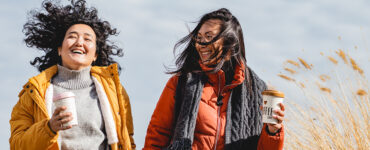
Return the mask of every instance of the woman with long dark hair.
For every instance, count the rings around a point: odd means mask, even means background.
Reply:
[[[282,149],[283,145],[284,133],[282,123],[284,115],[284,105],[280,104],[281,110],[276,110],[277,115],[273,117],[278,120],[278,124],[263,124],[261,112],[262,100],[261,92],[266,89],[266,85],[247,65],[243,35],[241,27],[236,17],[231,14],[226,8],[221,9],[205,14],[191,33],[180,40],[175,46],[175,50],[181,46],[185,45],[183,52],[177,57],[176,61],[177,69],[169,72],[175,75],[169,79],[157,104],[148,127],[145,142],[144,150],[155,149],[161,149],[186,150],[190,149],[209,150],[211,149],[216,150],[227,149],[231,150],[248,149]]]
[[[28,47],[34,47],[44,52],[43,56],[37,57],[30,63],[42,73],[29,79],[19,94],[19,100],[13,109],[10,122],[11,130],[10,149],[50,149],[54,150],[61,149],[113,149],[135,149],[133,138],[133,124],[129,99],[125,90],[119,80],[119,65],[113,61],[112,56],[122,56],[122,50],[107,39],[110,35],[117,35],[116,29],[111,27],[110,23],[99,18],[95,7],[88,8],[84,0],[72,0],[70,5],[63,6],[46,0],[42,4],[43,10],[35,10],[30,12],[31,16],[25,25],[23,30],[26,36],[25,41]],[[65,92],[74,93],[78,125],[72,126],[67,124],[73,119],[71,112],[65,112],[67,106],[56,107],[53,102],[53,98]]]

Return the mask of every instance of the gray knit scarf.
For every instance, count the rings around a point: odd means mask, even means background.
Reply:
[[[262,97],[261,92],[267,88],[265,84],[250,68],[248,73],[246,71],[246,79],[249,74],[251,83],[249,83],[245,80],[239,85],[232,90],[229,101],[228,100],[227,117],[225,131],[225,149],[228,150],[251,149],[256,149],[263,125],[262,120],[262,115],[259,109],[262,103]],[[207,79],[205,73],[189,73],[180,76],[178,82],[175,98],[175,117],[174,130],[171,144],[165,149],[174,150],[190,150],[193,142],[197,115],[202,91],[205,83]],[[251,84],[251,92],[249,92],[248,84]]]

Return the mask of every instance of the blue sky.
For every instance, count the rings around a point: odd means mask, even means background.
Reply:
[[[353,50],[356,45],[359,50],[354,54],[357,60],[364,60],[358,65],[362,66],[368,77],[368,69],[364,66],[369,63],[370,19],[370,1],[364,0],[273,0],[258,1],[246,0],[235,1],[213,0],[189,0],[173,1],[169,0],[157,1],[131,0],[89,0],[88,4],[97,8],[101,17],[109,21],[120,32],[119,36],[110,38],[124,50],[124,57],[116,59],[123,68],[120,78],[130,97],[131,101],[134,120],[135,138],[138,148],[142,148],[148,123],[157,101],[170,75],[165,74],[165,66],[173,66],[174,62],[173,47],[177,41],[188,33],[187,24],[191,29],[196,25],[192,22],[198,21],[203,14],[222,7],[228,8],[239,20],[243,29],[246,45],[246,52],[248,63],[265,81],[279,89],[284,89],[286,93],[294,93],[294,89],[285,87],[286,83],[275,75],[282,71],[282,64],[287,59],[294,59],[302,57],[315,64],[321,64],[317,67],[325,68],[326,64],[320,58],[320,52],[329,52],[341,48],[347,51]],[[2,103],[0,107],[0,149],[9,149],[8,140],[10,136],[9,118],[13,107],[18,100],[18,93],[29,78],[38,74],[37,70],[29,64],[30,60],[43,54],[32,48],[27,48],[23,40],[25,36],[22,32],[22,28],[27,19],[27,11],[41,7],[41,0],[0,0],[0,17],[1,21],[0,28],[0,73],[0,92]]]

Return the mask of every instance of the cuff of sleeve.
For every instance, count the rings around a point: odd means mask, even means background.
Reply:
[[[275,135],[270,135],[268,132],[267,124],[264,124],[263,129],[267,131],[262,131],[260,137],[258,145],[259,149],[258,147],[259,150],[264,149],[271,149],[282,150],[284,145],[284,127],[283,125],[281,129],[278,130],[280,131],[274,134]]]
[[[265,124],[263,128],[263,130],[265,130],[264,134],[265,133],[270,139],[276,140],[280,140],[280,138],[283,138],[284,130],[284,126],[282,125],[281,129],[280,129],[275,133],[270,133],[268,129],[268,126]]]
[[[279,133],[280,133],[283,127],[278,130],[276,131],[278,132],[272,133],[270,132],[267,125],[266,124],[265,129],[268,135],[273,136],[274,136]]]
[[[50,128],[48,124],[49,120],[50,119],[45,119],[44,121],[45,123],[44,124],[45,132],[52,138],[56,140],[58,135],[58,133],[54,133]]]

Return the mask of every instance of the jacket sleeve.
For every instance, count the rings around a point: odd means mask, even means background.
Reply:
[[[124,103],[126,110],[125,108],[126,113],[125,111],[127,121],[126,122],[127,129],[129,134],[131,146],[132,149],[136,149],[136,145],[134,141],[133,135],[134,135],[133,119],[132,117],[131,106],[130,101],[128,95],[126,91],[123,87],[122,85],[122,93],[124,97],[125,101]]]
[[[152,115],[150,123],[148,127],[143,150],[159,150],[169,145],[171,139],[172,133],[174,112],[175,98],[175,92],[178,78],[177,76],[173,76],[167,83],[161,95],[154,111]]]
[[[9,140],[10,144],[10,150],[33,149],[46,149],[50,146],[57,142],[57,134],[54,134],[49,127],[48,124],[49,119],[45,119],[34,123],[34,113],[36,105],[28,94],[25,91],[20,97],[20,99],[13,109],[11,116],[10,124],[11,130],[11,136]]]
[[[279,132],[274,135],[271,135],[267,130],[267,126],[268,125],[264,124],[260,138],[258,142],[258,146],[257,149],[260,150],[281,150],[283,149],[284,139],[284,127],[283,125]]]

